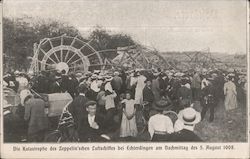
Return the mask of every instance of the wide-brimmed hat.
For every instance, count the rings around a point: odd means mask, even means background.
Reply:
[[[20,75],[20,71],[17,70],[13,73],[16,75]]]
[[[57,80],[61,79],[61,76],[56,75],[55,78]]]
[[[209,78],[205,78],[210,81],[214,81],[215,79],[212,77],[207,77]]]
[[[110,81],[114,78],[111,76],[106,76],[105,79],[106,81]]]
[[[176,77],[181,77],[185,74],[184,73],[178,72],[173,75]]]
[[[234,73],[230,73],[226,76],[230,77],[234,77],[236,75]]]
[[[153,108],[156,110],[170,110],[172,107],[172,103],[170,101],[161,99],[162,100],[160,100],[153,104]]]
[[[186,108],[180,111],[178,115],[178,119],[182,121],[185,124],[193,125],[199,123],[201,121],[201,117],[200,113],[195,110],[194,108],[190,107],[188,108]]]
[[[91,77],[91,79],[97,79],[98,76],[95,74],[94,73]]]
[[[118,70],[117,72],[116,70],[114,73],[114,76],[118,76],[119,74]]]
[[[162,73],[160,72],[155,72],[154,71],[153,76],[157,77]]]
[[[99,70],[94,70],[94,72],[92,73],[96,74],[100,74],[101,71]]]

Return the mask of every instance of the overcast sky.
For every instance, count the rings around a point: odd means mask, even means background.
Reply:
[[[58,19],[62,21],[68,22],[80,30],[83,35],[88,35],[93,26],[100,25],[114,33],[121,32],[129,34],[138,42],[142,44],[154,47],[160,51],[184,51],[203,50],[209,47],[211,52],[242,53],[246,53],[246,20],[247,16],[246,9],[246,0],[212,0],[208,1],[202,0],[179,0],[175,1],[161,0],[129,0],[125,1],[111,0],[60,0],[10,0],[4,0],[4,16],[9,17],[21,17],[25,15],[34,17]]]

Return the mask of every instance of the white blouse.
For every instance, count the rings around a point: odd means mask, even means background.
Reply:
[[[157,114],[150,117],[148,124],[148,130],[152,139],[153,136],[155,131],[157,131],[166,132],[170,134],[174,132],[173,124],[171,120],[168,116],[161,114]]]

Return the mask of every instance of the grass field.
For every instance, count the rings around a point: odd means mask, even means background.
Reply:
[[[241,103],[240,102],[238,108],[230,111],[226,111],[224,105],[223,101],[220,101],[218,105],[215,109],[215,117],[213,122],[208,122],[209,117],[210,113],[208,109],[204,120],[197,124],[195,128],[195,133],[205,142],[246,142],[247,140],[247,112],[246,105]],[[135,138],[119,138],[119,131],[112,135],[114,135],[117,137],[114,141],[127,142],[141,141],[143,142],[150,141],[150,137],[147,131]],[[194,106],[194,107],[197,111],[201,112],[201,107],[199,103],[200,102],[196,102]]]
[[[208,121],[209,115],[209,111],[208,111],[204,120],[196,125],[195,131],[197,135],[198,135],[206,142],[246,142],[247,140],[247,112],[246,105],[241,103],[240,102],[238,108],[230,111],[226,111],[223,102],[221,101],[218,105],[215,110],[215,117],[213,122],[209,123]],[[196,110],[201,111],[201,107],[197,104],[196,106]]]

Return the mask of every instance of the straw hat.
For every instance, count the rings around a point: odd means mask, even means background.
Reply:
[[[15,75],[19,75],[20,73],[17,69],[14,73]]]
[[[99,70],[94,70],[94,72],[92,73],[96,74],[100,74],[101,71]]]
[[[117,72],[116,70],[114,73],[114,76],[118,76],[119,74],[118,70]]]
[[[94,73],[91,77],[91,79],[97,79],[98,76],[95,74]]]
[[[194,108],[190,107],[189,108],[185,108],[185,109],[180,111],[178,115],[178,119],[182,121],[185,124],[194,125],[200,122],[201,121],[201,117],[200,113],[195,110]]]

